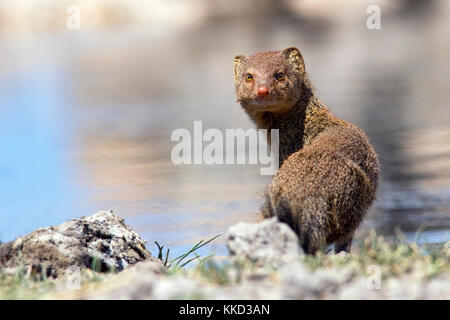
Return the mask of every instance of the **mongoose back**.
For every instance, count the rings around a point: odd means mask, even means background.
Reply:
[[[351,124],[334,116],[325,105],[318,100],[305,69],[303,57],[297,48],[291,47],[283,50],[258,53],[247,57],[239,54],[234,60],[234,79],[238,100],[244,109],[260,129],[279,129],[279,156],[280,168],[265,192],[265,203],[261,212],[264,218],[275,216],[289,225],[298,235],[304,251],[310,253],[325,249],[327,245],[334,244],[335,252],[349,251],[354,233],[374,199],[378,182],[379,166],[377,156],[363,131]]]

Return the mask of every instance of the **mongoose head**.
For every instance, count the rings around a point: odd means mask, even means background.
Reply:
[[[297,48],[291,47],[280,51],[272,51],[257,53],[247,57],[243,55],[239,55],[234,58],[234,83],[237,94],[237,100],[248,113],[255,114],[266,112],[282,112],[291,108],[301,99],[303,84],[307,79],[304,62],[300,52]]]

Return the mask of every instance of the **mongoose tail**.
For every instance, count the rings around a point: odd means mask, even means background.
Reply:
[[[273,216],[277,216],[280,221],[289,225],[298,234],[300,244],[305,252],[311,254],[324,249],[326,245],[326,231],[320,228],[326,223],[323,219],[327,214],[327,205],[321,198],[308,198],[304,199],[302,208],[298,207],[291,208],[290,202],[282,196],[280,198],[276,203],[272,203],[275,201],[269,194],[266,194],[266,202],[262,212],[264,217],[267,218]]]

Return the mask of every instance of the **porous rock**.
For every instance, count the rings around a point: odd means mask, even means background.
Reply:
[[[142,260],[153,259],[145,246],[146,241],[125,224],[123,220],[111,211],[100,211],[93,215],[67,221],[61,225],[38,229],[30,234],[20,237],[13,241],[0,245],[0,268],[13,270],[21,266],[33,274],[55,278],[63,274],[70,267],[90,268],[94,267],[97,271],[121,270]]]
[[[253,263],[274,263],[278,265],[292,261],[298,258],[303,252],[299,244],[298,237],[290,227],[286,223],[279,222],[277,218],[271,218],[255,223],[248,223],[242,222],[232,226],[228,230],[226,234],[226,244],[232,257],[243,260],[247,260]]]

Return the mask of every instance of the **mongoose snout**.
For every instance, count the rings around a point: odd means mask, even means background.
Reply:
[[[258,96],[261,97],[265,97],[269,95],[269,88],[266,86],[260,86],[257,91],[258,92]]]
[[[303,249],[308,253],[314,253],[319,250],[323,250],[327,245],[334,244],[336,252],[350,250],[353,235],[368,209],[374,200],[378,182],[379,166],[377,155],[363,131],[351,124],[334,116],[325,105],[318,100],[305,69],[303,57],[297,48],[291,47],[280,51],[261,52],[250,56],[239,55],[234,58],[234,82],[238,99],[243,108],[260,129],[279,129],[279,157],[280,167],[265,193],[265,203],[262,209],[263,217],[277,216],[280,220],[287,223],[298,235]]]

